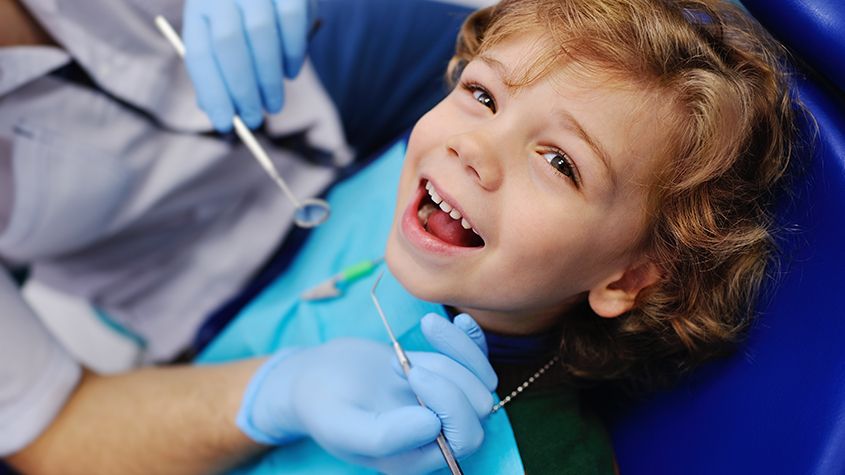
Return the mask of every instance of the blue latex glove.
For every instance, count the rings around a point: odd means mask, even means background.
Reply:
[[[238,416],[238,426],[249,436],[258,442],[276,445],[309,436],[330,453],[346,461],[389,473],[429,472],[444,467],[445,462],[434,441],[442,428],[457,457],[464,457],[476,451],[483,440],[481,421],[490,411],[497,379],[485,356],[475,341],[460,328],[441,317],[430,315],[422,320],[423,333],[437,352],[410,352],[409,356],[414,366],[407,381],[395,366],[396,356],[389,346],[371,341],[350,339],[335,340],[313,348],[288,350],[278,354],[262,366],[251,381]],[[417,393],[429,408],[419,407],[416,397]]]
[[[199,106],[206,112],[217,130],[224,132],[231,130],[233,116],[237,112],[248,127],[254,128],[261,124],[264,110],[273,113],[279,112],[283,105],[284,94],[282,74],[289,78],[297,75],[305,59],[309,30],[315,17],[316,0],[187,0],[184,11],[182,35],[186,48],[185,60],[189,74],[195,86]]]

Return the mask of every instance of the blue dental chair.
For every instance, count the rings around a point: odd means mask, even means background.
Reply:
[[[760,318],[737,355],[703,368],[674,389],[623,408],[608,419],[621,474],[845,474],[845,297],[845,103],[845,3],[840,0],[741,0],[747,10],[793,51],[803,75],[796,84],[799,95],[818,122],[819,134],[812,162],[792,201],[784,205],[778,220],[794,229],[782,243],[785,258],[777,281],[760,304]]]

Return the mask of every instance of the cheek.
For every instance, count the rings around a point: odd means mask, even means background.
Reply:
[[[436,138],[443,138],[442,135],[449,127],[449,123],[454,117],[451,107],[445,99],[427,112],[418,120],[413,129],[411,136],[411,142],[429,143]]]
[[[408,142],[406,157],[405,167],[418,165],[419,158],[437,147],[437,143],[445,141],[441,130],[442,126],[435,111],[431,110],[418,120],[411,132]]]
[[[601,226],[589,204],[580,201],[575,197],[563,193],[555,194],[546,192],[538,186],[532,186],[529,180],[522,180],[523,186],[517,187],[504,202],[506,211],[502,217],[502,227],[505,236],[517,243],[522,243],[525,252],[536,254],[550,253],[555,254],[564,254],[570,251],[577,251],[589,244],[590,240]],[[532,188],[541,190],[531,193]]]
[[[410,191],[410,187],[416,187],[415,178],[417,174],[421,159],[432,146],[433,139],[429,122],[425,115],[415,125],[410,135],[408,142],[399,184],[400,193],[400,197]]]
[[[547,287],[549,282],[565,283],[573,291],[585,290],[584,286],[592,284],[594,279],[591,274],[604,268],[605,248],[610,247],[606,241],[609,236],[602,233],[601,221],[582,206],[545,206],[539,198],[537,202],[513,208],[503,220],[502,251],[508,262],[507,269],[533,285]],[[543,197],[546,200],[558,198]]]

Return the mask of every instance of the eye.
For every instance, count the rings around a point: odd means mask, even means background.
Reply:
[[[577,173],[574,163],[567,154],[559,150],[551,150],[542,154],[543,158],[549,163],[556,173],[571,179],[576,186],[580,185],[580,179]]]
[[[482,86],[476,83],[463,83],[462,88],[470,92],[475,100],[483,105],[495,113],[497,110],[495,100],[492,95]]]

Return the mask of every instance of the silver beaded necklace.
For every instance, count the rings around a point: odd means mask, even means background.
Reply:
[[[494,413],[503,407],[534,382],[554,365],[559,359],[559,355],[556,355],[536,372],[515,389],[507,396],[492,407],[491,413]]]

